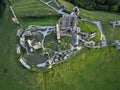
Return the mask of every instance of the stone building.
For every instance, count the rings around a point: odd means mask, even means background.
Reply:
[[[58,23],[60,31],[62,32],[73,31],[77,29],[77,16],[73,13],[69,14],[71,15],[63,15],[63,17],[59,19]]]
[[[60,32],[59,26],[60,25],[56,24],[56,33],[58,42],[60,42],[61,35]]]
[[[22,35],[24,32],[24,30],[20,28],[17,32],[16,36],[18,37],[22,37]]]

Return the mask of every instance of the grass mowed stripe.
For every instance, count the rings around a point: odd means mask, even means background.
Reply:
[[[61,15],[59,15],[53,10],[44,4],[42,3],[38,0],[31,0],[26,2],[25,0],[21,0],[21,1],[17,3],[17,1],[15,0],[13,0],[13,7],[18,18],[18,19],[24,28],[26,28],[30,25],[55,25],[57,21],[60,16]]]
[[[24,0],[20,0],[22,1],[18,3],[14,3],[18,1],[14,1],[13,6],[15,11],[17,15],[22,17],[25,16],[40,16],[49,15],[53,15],[51,14],[57,15],[57,13],[53,10],[49,8],[49,7],[42,3],[38,0],[32,0],[28,1]]]

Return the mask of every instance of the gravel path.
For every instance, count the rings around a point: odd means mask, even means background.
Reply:
[[[16,23],[19,24],[19,22],[17,18],[13,9],[11,5],[10,8],[10,9],[13,15],[16,20]]]
[[[63,15],[68,13],[62,12],[62,10],[58,10],[52,6],[48,4],[51,2],[52,2],[52,0],[48,2],[43,1],[45,0],[39,0],[46,5],[51,8],[59,14],[62,14]],[[59,4],[55,1],[54,1],[58,7],[59,7]]]
[[[85,18],[80,20],[84,21],[91,22],[91,23],[96,24],[99,30],[101,35],[100,40],[105,40],[106,41],[105,35],[103,33],[103,29],[102,25],[100,21],[90,20]]]

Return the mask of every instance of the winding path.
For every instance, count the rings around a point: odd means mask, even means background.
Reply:
[[[30,70],[31,69],[31,65],[30,67],[25,61],[27,61],[25,59],[21,57],[20,60],[21,64],[25,67]]]
[[[101,35],[100,40],[100,41],[104,41],[104,43],[106,43],[106,39],[104,34],[103,33],[103,29],[102,25],[100,21],[92,20],[84,18],[85,19],[81,19],[82,21],[86,21],[91,23],[96,24],[99,30]]]
[[[19,24],[19,22],[13,9],[11,5],[10,8],[10,9],[15,19],[17,24]]]
[[[58,10],[52,6],[48,4],[50,3],[54,0],[51,0],[47,2],[43,1],[45,0],[39,0],[50,8],[57,12],[58,14],[62,14],[63,15],[68,13],[62,12],[62,10]],[[58,7],[59,7],[59,4],[55,1],[54,1]]]

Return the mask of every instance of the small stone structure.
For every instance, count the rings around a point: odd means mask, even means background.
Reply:
[[[56,24],[56,33],[58,42],[60,42],[61,35],[60,32],[59,26],[60,25]]]
[[[116,49],[119,50],[120,50],[120,40],[117,40],[113,41],[112,45],[115,45]]]
[[[17,54],[21,54],[21,52],[20,45],[18,43],[16,46],[16,52]]]
[[[27,40],[29,47],[30,47],[34,49],[38,49],[42,48],[42,44],[40,42],[36,42],[36,40],[28,40],[30,39]]]
[[[78,7],[74,7],[73,9],[73,13],[74,11],[76,15],[79,16],[79,12],[80,14],[79,10],[80,11]]]
[[[22,35],[24,32],[24,30],[20,28],[21,29],[18,29],[16,36],[18,37],[22,37]]]
[[[111,21],[110,23],[114,29],[116,26],[120,26],[120,20],[116,21]]]

